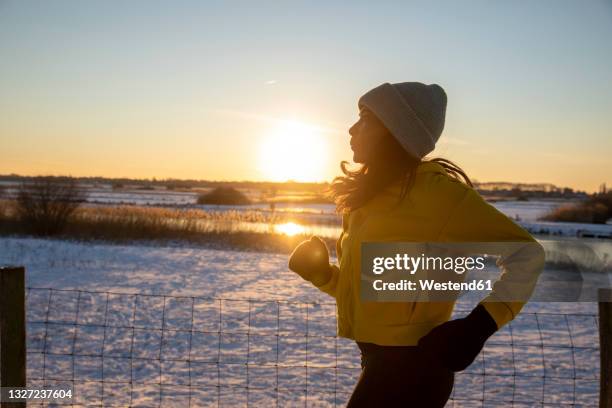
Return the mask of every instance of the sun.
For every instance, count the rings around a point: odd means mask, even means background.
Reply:
[[[306,229],[300,225],[293,222],[286,222],[288,223],[280,224],[276,224],[274,227],[275,232],[289,236],[293,236],[299,233],[303,233]]]
[[[272,181],[285,181],[290,180],[303,182],[322,181],[325,177],[325,167],[328,149],[321,133],[317,128],[300,122],[285,120],[278,123],[260,144],[259,167],[265,178]]]

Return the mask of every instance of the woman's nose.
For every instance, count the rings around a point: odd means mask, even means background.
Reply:
[[[355,136],[356,134],[355,135],[356,131],[355,133],[356,128],[356,124],[353,124],[349,129],[349,133],[351,136]]]

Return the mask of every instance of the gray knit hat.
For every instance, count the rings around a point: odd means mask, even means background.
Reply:
[[[392,84],[385,83],[367,92],[360,98],[358,103],[359,109],[366,106],[376,115],[390,132],[400,143],[408,153],[417,158],[422,158],[432,151],[444,128],[447,97],[443,88],[436,84],[427,85],[419,82],[405,82]]]

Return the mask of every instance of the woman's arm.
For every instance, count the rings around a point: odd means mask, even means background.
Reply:
[[[467,242],[513,242],[506,246],[502,244],[498,245],[500,257],[496,263],[502,270],[500,277],[494,284],[491,293],[480,302],[494,319],[499,329],[515,317],[520,311],[533,291],[544,266],[544,251],[541,245],[524,229],[483,199],[474,189],[467,189],[463,198],[455,208],[440,233],[440,241]]]
[[[541,245],[526,231],[483,199],[475,190],[467,188],[463,198],[452,212],[446,224],[440,232],[439,241],[462,242],[502,242],[497,246],[498,254],[503,256],[496,263],[503,270],[500,278],[496,281],[490,294],[466,317],[449,321],[436,327],[420,339],[418,345],[424,351],[453,371],[460,371],[468,367],[482,350],[487,339],[518,314],[533,291],[544,264],[544,251]]]
[[[339,274],[339,267],[333,264],[330,264],[329,273],[329,280],[325,283],[319,286],[313,281],[314,286],[333,297],[336,298],[336,290]]]
[[[338,281],[340,271],[339,266],[330,263],[330,278],[325,284],[319,285],[314,284],[317,288],[335,298],[336,298],[336,289]],[[342,232],[337,240],[335,245],[338,265],[340,265],[341,258],[342,254],[342,247],[341,245],[344,233],[348,230],[349,220],[349,214],[345,212],[342,216]]]

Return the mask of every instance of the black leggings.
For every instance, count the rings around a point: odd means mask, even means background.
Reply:
[[[454,382],[454,373],[431,360],[422,354],[416,346],[382,346],[371,343],[357,342],[361,352],[361,363],[362,371],[346,408],[375,407],[411,407],[426,408],[444,407],[450,396]]]

